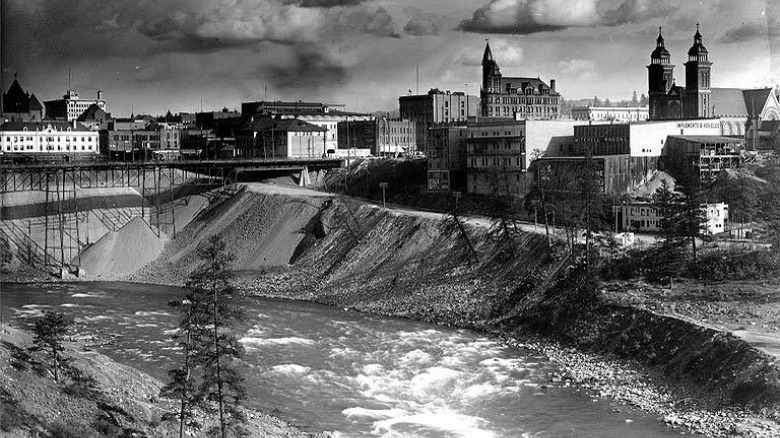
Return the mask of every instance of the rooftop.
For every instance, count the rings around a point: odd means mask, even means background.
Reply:
[[[698,135],[670,135],[669,138],[677,138],[683,140],[692,142],[705,143],[712,143],[716,142],[721,143],[743,143],[743,138],[741,137],[714,136]]]
[[[75,125],[65,121],[46,121],[38,122],[7,122],[0,126],[0,131],[24,131],[25,129],[28,131],[42,131],[47,129],[50,127],[55,130],[62,131],[70,130],[73,131],[84,131],[93,132],[80,123],[75,123]]]

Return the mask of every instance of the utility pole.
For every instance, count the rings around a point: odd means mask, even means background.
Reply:
[[[419,95],[419,64],[417,64],[416,67],[416,94]]]
[[[380,182],[379,185],[382,190],[383,196],[383,207],[386,211],[386,190],[388,186],[388,183],[386,182]]]

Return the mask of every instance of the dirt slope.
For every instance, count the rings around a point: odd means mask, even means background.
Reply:
[[[231,251],[236,257],[233,266],[237,271],[258,271],[268,268],[288,265],[297,246],[304,236],[302,231],[307,223],[317,212],[324,199],[317,197],[298,199],[243,190],[235,195],[214,199],[210,207],[203,210],[168,244],[156,262],[130,277],[134,279],[181,284],[186,277],[199,263],[197,256],[197,246],[211,235],[220,235],[225,239]]]
[[[146,222],[139,217],[135,217],[118,231],[107,233],[94,244],[83,251],[78,259],[74,260],[74,264],[78,264],[85,273],[85,278],[114,278],[133,273],[148,263],[158,258],[164,246],[164,235],[158,236],[149,226]]]

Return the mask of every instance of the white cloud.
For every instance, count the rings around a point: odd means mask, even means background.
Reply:
[[[508,39],[502,38],[495,38],[489,40],[490,47],[494,58],[501,68],[505,66],[514,67],[521,66],[523,59],[523,50],[519,43],[515,43]],[[473,45],[462,49],[456,58],[456,62],[463,65],[472,66],[480,66],[484,52],[484,45]]]
[[[584,59],[572,59],[570,60],[565,60],[559,61],[558,66],[560,73],[573,76],[592,75],[595,73],[595,65],[593,61]]]

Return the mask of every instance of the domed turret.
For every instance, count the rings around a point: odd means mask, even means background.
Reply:
[[[657,40],[657,44],[656,49],[652,52],[651,57],[651,64],[668,64],[670,61],[670,54],[666,48],[665,49],[664,39],[662,35],[662,29],[663,28],[659,27],[659,34]]]
[[[689,57],[689,61],[707,61],[708,51],[703,44],[702,40],[702,36],[699,30],[699,25],[697,22],[697,30],[694,36],[694,42],[692,46],[688,52]]]

